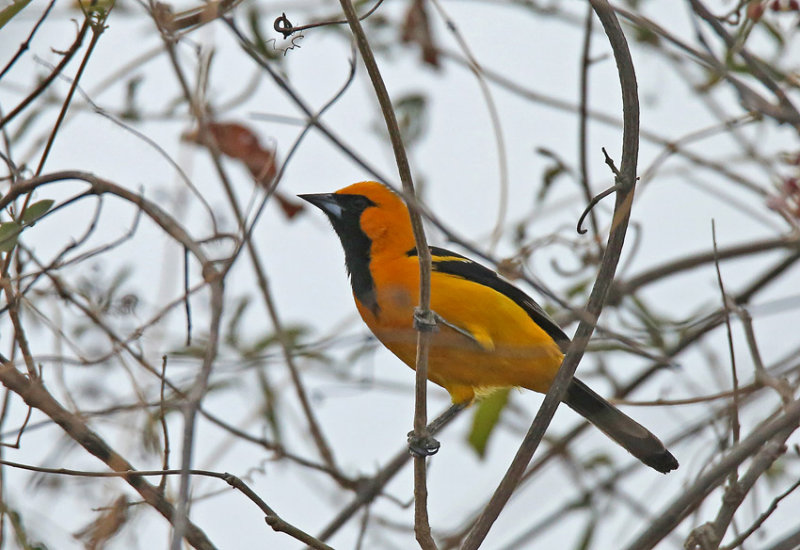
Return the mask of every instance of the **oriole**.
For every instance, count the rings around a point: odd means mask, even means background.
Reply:
[[[493,271],[459,254],[431,246],[432,262],[431,287],[431,308],[438,316],[440,326],[433,336],[429,353],[428,378],[448,391],[454,403],[468,403],[476,396],[501,387],[521,387],[543,393],[547,391],[559,368],[571,340],[534,300]],[[419,263],[408,210],[400,196],[378,182],[366,181],[351,185],[330,194],[299,195],[327,215],[342,244],[357,309],[366,325],[383,344],[407,365],[415,367],[417,334],[413,326],[413,316],[419,293]],[[575,377],[569,386],[564,402],[644,463],[663,474],[678,468],[678,462],[657,437],[594,392]]]

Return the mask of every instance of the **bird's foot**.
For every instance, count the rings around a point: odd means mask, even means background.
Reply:
[[[412,456],[422,458],[436,454],[440,447],[440,443],[435,439],[426,431],[420,434],[419,434],[412,431],[408,433],[408,444],[409,452]]]

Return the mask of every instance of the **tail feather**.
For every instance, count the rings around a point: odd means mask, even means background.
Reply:
[[[666,473],[678,468],[678,462],[657,437],[644,427],[623,413],[592,390],[578,379],[573,379],[567,391],[564,401],[568,406],[580,414],[646,465],[662,473]]]

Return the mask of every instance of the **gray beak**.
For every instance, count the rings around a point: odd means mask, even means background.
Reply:
[[[298,195],[298,197],[306,201],[319,208],[331,218],[338,219],[342,217],[343,209],[338,200],[336,195],[331,193],[326,194],[306,194]]]

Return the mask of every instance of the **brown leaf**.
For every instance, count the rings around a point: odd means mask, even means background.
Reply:
[[[84,541],[87,550],[99,550],[105,547],[106,543],[117,534],[127,521],[128,517],[128,503],[125,496],[120,496],[114,502],[101,516],[73,535],[75,538]]]
[[[761,18],[765,10],[765,7],[762,0],[751,0],[747,6],[746,10],[746,14],[748,18],[754,21],[759,21]]]
[[[230,122],[211,122],[207,127],[209,132],[213,137],[220,152],[224,155],[241,161],[247,168],[257,183],[262,186],[268,186],[277,173],[276,159],[274,149],[267,149],[262,146],[256,134],[250,129],[242,124]],[[210,145],[205,143],[197,130],[183,134],[183,139],[203,145]]]
[[[407,43],[416,43],[420,46],[423,62],[436,68],[440,68],[437,50],[432,33],[427,12],[423,0],[413,0],[410,4],[405,16],[402,29],[401,38],[402,42]]]
[[[287,219],[293,219],[298,214],[304,210],[304,204],[290,199],[280,192],[276,191],[274,197]]]

